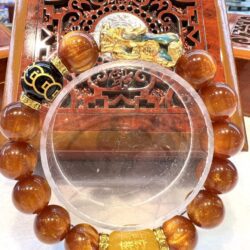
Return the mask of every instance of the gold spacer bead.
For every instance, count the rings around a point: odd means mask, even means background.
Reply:
[[[69,74],[69,72],[65,65],[62,63],[61,59],[57,56],[56,56],[51,59],[51,63],[55,66],[58,71],[64,76]]]
[[[166,237],[162,228],[158,228],[153,230],[157,241],[158,241],[159,245],[159,249],[162,250],[170,250],[169,246],[168,246]]]
[[[20,98],[20,102],[29,107],[35,110],[40,110],[42,106],[39,102],[33,100],[26,95],[24,94],[22,94]]]
[[[100,234],[99,249],[100,250],[107,250],[109,247],[109,235],[107,234]]]

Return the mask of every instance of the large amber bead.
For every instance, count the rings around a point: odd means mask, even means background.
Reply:
[[[1,113],[0,120],[0,125],[1,131],[5,137],[6,137],[12,140],[19,141],[26,141],[32,139],[38,133],[39,129],[39,111],[30,108],[26,106],[19,102],[15,102],[10,104],[3,109]]]
[[[238,173],[236,168],[232,162],[226,159],[224,159],[214,158],[211,167],[210,172],[204,186],[208,191],[213,192],[218,194],[222,194],[228,192],[234,188],[237,183],[238,177]]]
[[[34,229],[35,233],[39,240],[45,243],[50,244],[56,243],[64,239],[70,228],[70,218],[68,212],[63,208],[59,206],[55,205],[51,205],[46,207],[36,216],[34,224]]]
[[[0,152],[0,172],[6,177],[12,179],[20,179],[25,177],[31,174],[35,168],[37,163],[37,151],[29,144],[25,142],[7,142],[2,148]]]
[[[224,215],[224,206],[221,200],[217,195],[205,190],[201,190],[199,193],[190,204],[187,208],[187,212],[189,217],[193,223],[194,223],[198,226],[205,228],[212,228],[218,225],[223,221]]]
[[[215,84],[211,84],[207,86],[206,86],[200,90],[200,94],[207,108],[209,113],[212,120],[219,120],[226,119],[232,116],[236,110],[237,108],[237,100],[235,92],[227,85],[222,83],[217,83]]]
[[[58,55],[63,63],[71,73],[80,73],[87,70],[94,66],[98,58],[99,52],[98,46],[93,38],[88,34],[81,31],[73,31],[68,33],[64,36],[60,42],[59,47]]]
[[[176,65],[176,73],[178,74],[192,85],[195,89],[199,89],[203,86],[211,81],[215,76],[217,69],[216,62],[214,58],[207,52],[203,50],[193,50],[183,55],[178,61]]]
[[[244,138],[242,133],[240,129],[234,124],[230,122],[222,121],[218,121],[214,123],[213,122],[214,136],[214,149],[215,155],[220,157],[227,158],[228,158],[236,154],[242,149],[244,142]]]
[[[15,186],[13,190],[12,197],[13,202],[16,208],[21,212],[31,214],[40,212],[45,206],[47,206],[50,200],[51,196],[51,190],[47,182],[43,177],[37,176],[30,176],[26,178],[19,181]]]
[[[95,228],[94,229],[91,225],[85,224],[79,224],[70,230],[65,238],[65,249],[68,250],[98,250],[99,248],[99,235]]]
[[[176,216],[171,219],[163,224],[163,230],[166,236],[168,245],[169,245],[170,249],[181,250],[192,250],[194,249],[197,242],[197,234],[196,229],[192,222],[188,219],[182,216]]]

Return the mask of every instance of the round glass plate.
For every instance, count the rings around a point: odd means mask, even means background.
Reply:
[[[206,109],[201,99],[192,87],[174,72],[152,63],[137,61],[117,61],[98,66],[87,71],[77,77],[65,87],[50,107],[44,122],[41,140],[41,159],[45,174],[52,188],[67,209],[83,221],[106,230],[134,230],[144,228],[160,226],[162,222],[177,214],[183,213],[187,205],[197,194],[202,187],[209,171],[213,153],[213,135],[211,123]],[[202,176],[197,176],[196,170],[197,166],[204,168]]]

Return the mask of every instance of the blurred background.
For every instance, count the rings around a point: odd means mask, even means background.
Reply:
[[[1,0],[0,3],[0,23],[3,24],[8,27],[11,27],[11,24],[13,20],[14,6],[15,1],[13,0]]]
[[[250,14],[250,0],[226,0],[226,3],[228,7],[228,11],[229,13],[233,12],[231,13],[236,13],[236,12],[240,14]]]

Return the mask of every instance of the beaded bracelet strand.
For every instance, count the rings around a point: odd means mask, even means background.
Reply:
[[[37,163],[37,152],[29,141],[39,133],[39,110],[43,103],[53,101],[63,86],[63,79],[69,72],[78,74],[94,66],[98,57],[99,52],[98,47],[91,36],[79,31],[67,33],[61,40],[57,56],[49,62],[35,62],[26,69],[21,80],[23,91],[19,102],[11,103],[2,110],[0,118],[0,127],[3,134],[9,141],[1,148],[0,157],[0,172],[6,177],[17,181],[12,193],[13,203],[18,210],[27,214],[36,214],[34,228],[37,238],[45,243],[52,244],[65,239],[65,250],[103,250],[107,249],[112,250],[121,249],[116,246],[116,239],[120,237],[121,232],[114,232],[109,235],[98,233],[95,228],[87,224],[81,224],[71,227],[70,217],[68,212],[63,207],[55,205],[48,205],[51,197],[51,190],[46,180],[42,177],[33,174]],[[238,175],[235,166],[227,159],[240,151],[243,145],[244,139],[242,133],[238,127],[227,120],[233,115],[237,108],[237,98],[235,93],[228,85],[221,83],[212,83],[216,73],[216,63],[210,54],[202,50],[194,50],[185,54],[179,59],[175,68],[175,72],[185,79],[198,91],[206,106],[213,122],[214,138],[214,157],[209,175],[203,188],[187,208],[188,218],[178,215],[163,224],[160,228],[135,232],[124,232],[122,237],[129,238],[132,234],[134,239],[147,239],[157,249],[194,250],[197,240],[196,226],[204,228],[211,228],[220,224],[224,216],[224,205],[218,195],[230,191],[237,183]],[[202,174],[202,167],[198,166],[196,170],[197,178]]]

